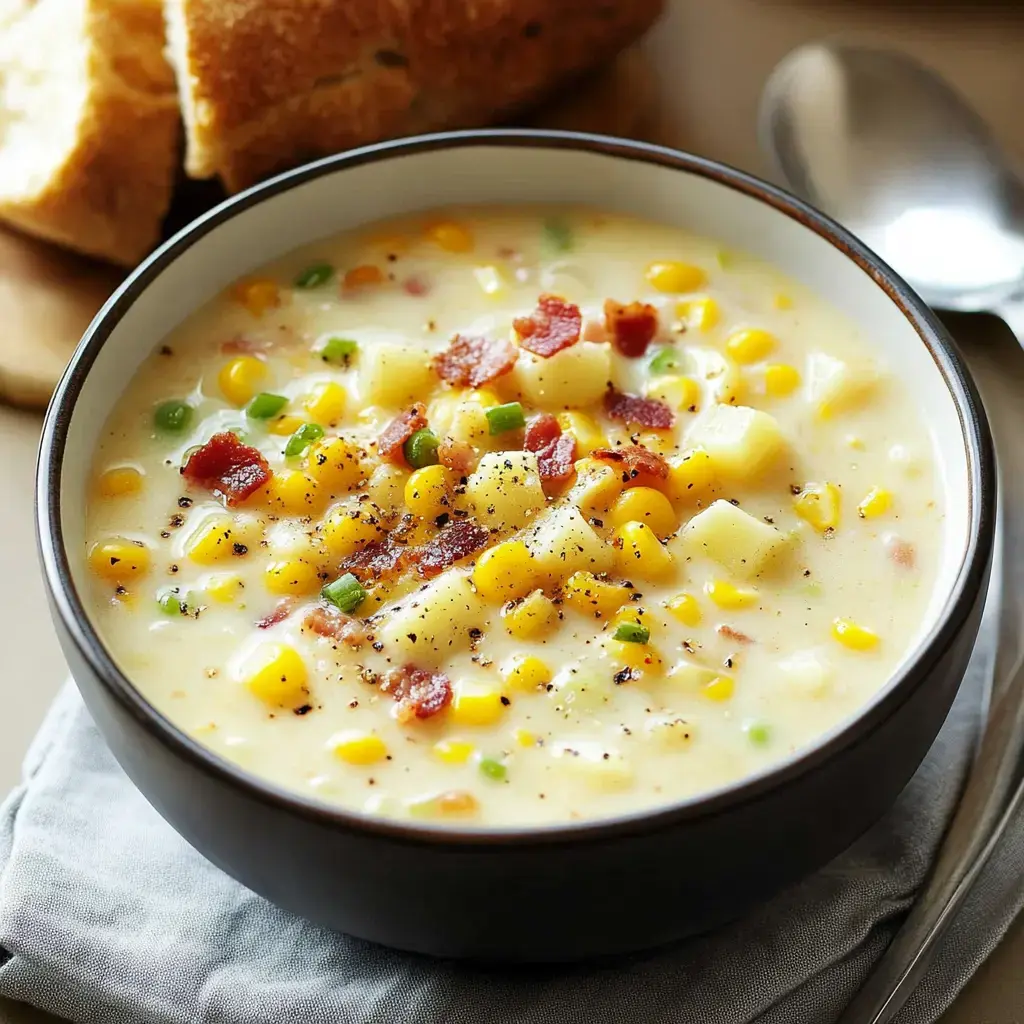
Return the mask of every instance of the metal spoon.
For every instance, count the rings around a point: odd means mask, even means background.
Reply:
[[[967,311],[989,311],[1001,316],[1024,343],[1024,189],[979,118],[942,79],[900,54],[819,43],[793,51],[774,71],[763,92],[760,119],[762,142],[793,189],[849,227],[911,283],[932,305]],[[935,948],[1013,815],[1024,806],[1021,757],[1024,752],[1024,519],[1006,516],[1004,510],[1024,507],[1024,445],[1020,445],[1021,366],[993,373],[990,366],[981,383],[996,443],[1000,477],[1000,511],[996,542],[993,593],[999,593],[998,634],[988,717],[972,770],[930,877],[902,927],[839,1024],[880,1024],[893,1018],[918,983]],[[985,353],[974,353],[971,364],[981,371]]]

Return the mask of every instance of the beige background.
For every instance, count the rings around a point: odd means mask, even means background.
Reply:
[[[764,174],[768,169],[757,148],[754,128],[758,91],[772,66],[787,50],[805,40],[840,34],[862,41],[905,48],[943,72],[983,113],[1006,148],[1024,165],[1024,121],[1020,114],[1024,90],[1024,5],[1008,0],[1002,3],[888,3],[883,0],[804,0],[669,0],[669,14],[644,45],[659,80],[659,139]],[[0,708],[0,795],[15,783],[19,760],[65,670],[54,638],[36,568],[31,503],[33,469],[40,418],[0,406],[0,468],[3,472],[4,496],[0,504],[0,568],[5,584],[0,590],[0,662],[5,690]],[[1024,1018],[1024,925],[1021,921],[944,1018],[943,1024],[1022,1024]],[[22,1024],[43,1019],[40,1015],[0,1002],[0,1024]]]

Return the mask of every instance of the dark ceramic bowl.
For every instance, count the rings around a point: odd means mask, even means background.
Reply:
[[[45,424],[38,477],[38,531],[46,583],[64,651],[89,709],[124,770],[169,823],[215,864],[283,908],[348,933],[395,947],[450,956],[523,961],[567,960],[646,948],[718,925],[830,860],[883,814],[920,763],[950,708],[976,638],[993,542],[994,476],[990,435],[975,388],[943,327],[909,288],[847,232],[799,201],[760,181],[707,160],[642,144],[552,132],[495,131],[437,135],[362,149],[289,173],[225,203],[178,234],[134,273],[91,325],[57,390]],[[284,791],[210,752],[147,703],[102,645],[81,597],[86,571],[83,514],[91,453],[108,412],[142,360],[185,316],[240,276],[299,245],[374,219],[455,202],[538,202],[581,202],[685,227],[773,262],[859,323],[866,337],[884,345],[889,365],[909,380],[933,430],[949,509],[938,585],[919,641],[889,683],[852,719],[768,771],[699,797],[614,819],[532,829],[472,829],[378,820]]]

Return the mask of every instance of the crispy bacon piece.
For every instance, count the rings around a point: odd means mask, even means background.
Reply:
[[[442,440],[438,449],[438,456],[440,464],[461,475],[467,475],[475,469],[477,462],[477,451],[467,442],[453,438],[447,437]]]
[[[720,636],[738,643],[747,644],[754,642],[752,637],[739,631],[728,625],[723,624],[717,628],[717,632]]]
[[[398,702],[398,720],[404,724],[416,719],[427,719],[443,710],[452,700],[452,689],[450,681],[443,673],[430,673],[410,664],[400,668],[392,668],[384,676],[379,688]]]
[[[673,426],[673,413],[667,404],[656,399],[640,397],[621,392],[610,386],[604,397],[605,411],[609,418],[642,427],[654,429],[663,429]]]
[[[541,414],[531,421],[524,438],[524,449],[537,454],[539,474],[545,490],[556,489],[573,476],[576,456],[576,438],[571,434],[563,434],[555,417],[549,414]]]
[[[630,445],[615,449],[594,449],[590,457],[621,468],[623,484],[627,486],[658,486],[658,483],[667,479],[669,474],[669,467],[663,456],[640,445]]]
[[[340,565],[341,572],[351,572],[361,580],[370,580],[393,577],[400,574],[409,565],[416,560],[416,549],[396,538],[393,534],[388,534],[380,540],[370,542],[365,547],[343,559]]]
[[[490,532],[474,520],[468,517],[454,520],[444,527],[429,541],[416,551],[415,558],[419,575],[428,578],[435,576],[454,563],[476,552],[486,545]]]
[[[654,306],[636,301],[623,305],[609,298],[604,304],[605,326],[613,341],[615,347],[624,356],[634,358],[642,356],[658,332],[658,315]]]
[[[520,338],[520,346],[535,354],[547,358],[566,348],[570,347],[579,341],[582,327],[582,315],[578,306],[554,295],[541,295],[538,301],[538,308],[528,317],[515,318],[513,325]]]
[[[323,637],[341,642],[354,649],[358,649],[367,639],[367,630],[364,623],[333,608],[319,603],[305,617],[302,625],[304,629]]]
[[[428,425],[425,406],[421,403],[415,403],[410,409],[402,413],[390,422],[380,436],[377,443],[378,453],[383,460],[400,464],[404,463],[403,447],[406,441],[415,433]]]
[[[884,547],[890,559],[898,566],[905,569],[911,569],[915,567],[915,549],[913,544],[893,534],[889,534],[883,539]]]
[[[492,340],[485,337],[456,334],[450,342],[448,349],[435,357],[434,364],[436,371],[441,378],[452,385],[463,387],[479,387],[512,371],[518,357],[518,349],[507,339]]]
[[[252,355],[262,358],[268,349],[267,343],[259,342],[241,336],[237,336],[221,344],[221,350],[222,354]]]
[[[215,495],[223,498],[228,506],[238,505],[252,494],[267,484],[271,476],[267,461],[258,449],[241,443],[235,434],[225,431],[216,434],[189,457],[181,472],[189,483],[207,489]]]
[[[294,610],[297,603],[295,598],[287,597],[279,601],[273,610],[265,616],[256,621],[255,625],[259,629],[267,629],[287,618]]]

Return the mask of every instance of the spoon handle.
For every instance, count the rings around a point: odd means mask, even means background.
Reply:
[[[991,593],[999,593],[998,606],[986,608],[986,620],[997,614],[996,652],[987,720],[961,800],[939,852],[933,871],[901,928],[859,992],[836,1024],[884,1024],[892,1019],[912,993],[928,965],[936,947],[1011,820],[1024,804],[1024,779],[1021,772],[1021,757],[1024,752],[1024,669],[1021,644],[1024,621],[1024,518],[1006,513],[1024,505],[1024,445],[1016,444],[1021,422],[1017,409],[1024,382],[1024,360],[1018,351],[1001,359],[971,351],[969,357],[984,396],[996,444],[999,473],[999,509]]]

